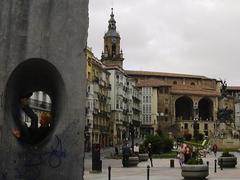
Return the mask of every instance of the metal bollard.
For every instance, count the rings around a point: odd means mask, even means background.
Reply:
[[[174,159],[170,159],[170,168],[174,168]]]
[[[221,170],[223,170],[223,158],[222,160],[221,158],[220,163]]]
[[[111,180],[111,166],[108,166],[108,180]]]
[[[217,160],[215,158],[214,163],[214,171],[216,174],[217,170]]]
[[[150,166],[148,164],[147,169],[147,180],[149,180],[150,170]]]
[[[208,167],[209,167],[209,161],[206,162]]]

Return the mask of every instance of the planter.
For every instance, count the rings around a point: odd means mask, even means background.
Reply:
[[[148,153],[140,153],[139,156],[139,161],[148,161],[149,155],[148,157]]]
[[[221,160],[222,162],[222,167],[225,168],[235,168],[235,167],[237,163],[237,157],[233,156],[235,157],[219,157],[218,160],[218,165],[221,166]]]
[[[189,180],[198,180],[205,179],[209,174],[209,168],[206,164],[196,165],[192,165],[184,164],[182,167],[182,173],[181,173],[184,178],[184,179]]]
[[[128,166],[131,167],[137,166],[139,162],[139,157],[135,156],[130,156],[128,162]]]

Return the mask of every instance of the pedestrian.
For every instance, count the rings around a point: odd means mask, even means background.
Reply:
[[[152,153],[152,146],[150,142],[148,145],[148,153],[151,164],[151,167],[153,167],[152,155],[153,151]]]
[[[139,146],[137,142],[134,147],[134,155],[135,153],[138,157],[139,153]]]
[[[212,148],[212,150],[216,158],[217,151],[218,149],[217,144],[214,144]]]
[[[119,153],[117,145],[115,147],[115,156],[118,156]]]
[[[184,160],[185,146],[184,148],[183,144],[181,144],[178,150],[178,153],[179,163],[182,168],[183,162],[184,164]]]
[[[130,148],[128,143],[125,143],[122,149],[122,154],[123,158],[122,161],[123,167],[128,167],[128,163],[130,154]]]
[[[189,145],[187,145],[185,149],[184,158],[184,163],[187,163],[190,158],[191,158],[192,154],[192,153],[191,149]]]

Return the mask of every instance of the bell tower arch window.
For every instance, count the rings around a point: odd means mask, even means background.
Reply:
[[[112,57],[115,57],[116,55],[116,44],[112,44]]]

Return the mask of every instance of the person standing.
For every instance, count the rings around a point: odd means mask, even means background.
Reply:
[[[122,161],[123,167],[128,167],[128,163],[130,154],[130,148],[128,143],[125,143],[122,149],[122,153],[123,157]]]
[[[137,142],[134,147],[134,155],[135,153],[138,157],[139,153],[139,146]]]
[[[217,151],[218,149],[217,144],[214,144],[212,148],[212,150],[216,158]]]
[[[192,157],[192,153],[191,149],[189,145],[187,145],[185,149],[184,158],[184,163],[187,163],[190,158]]]
[[[183,162],[184,164],[184,159],[185,147],[183,145],[182,143],[178,150],[178,153],[179,163],[182,168]]]
[[[148,145],[148,155],[151,163],[151,167],[153,167],[152,155],[153,151],[152,153],[152,146],[150,142]]]

